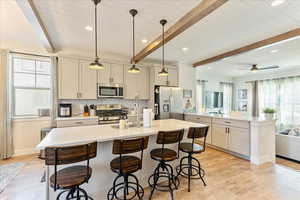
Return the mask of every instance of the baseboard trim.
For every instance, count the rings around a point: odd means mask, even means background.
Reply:
[[[283,156],[279,155],[276,155],[276,157],[288,160],[294,162],[295,162],[299,164],[300,164],[300,161],[293,159]]]
[[[34,148],[33,149],[29,148],[27,149],[16,149],[14,154],[13,157],[26,155],[30,155],[39,153],[39,150],[38,150]]]

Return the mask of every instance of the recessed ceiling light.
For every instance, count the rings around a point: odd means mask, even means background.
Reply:
[[[188,51],[190,49],[186,47],[184,47],[183,46],[182,51]]]
[[[272,50],[269,52],[273,53],[276,53],[280,50],[274,49],[276,50]]]
[[[147,43],[149,41],[146,39],[142,39],[142,43]]]
[[[206,68],[209,70],[212,68],[210,67]]]
[[[274,0],[271,4],[271,6],[275,7],[280,5],[284,3],[286,1],[284,0]]]
[[[84,28],[88,31],[93,31],[93,28],[91,26],[87,26]]]

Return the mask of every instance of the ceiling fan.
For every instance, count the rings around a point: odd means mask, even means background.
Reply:
[[[280,68],[280,67],[276,65],[265,67],[258,68],[257,65],[258,64],[251,64],[251,66],[250,71],[253,72],[261,71],[265,70],[274,69]],[[248,69],[240,69],[243,70],[250,70]]]

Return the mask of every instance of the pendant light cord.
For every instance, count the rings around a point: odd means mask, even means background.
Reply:
[[[165,43],[164,38],[164,24],[162,28],[163,31],[162,36],[163,34],[162,45],[162,53],[163,61],[162,59],[163,70],[165,68],[165,64],[164,57],[165,56],[164,53],[164,47]]]
[[[133,16],[133,59],[135,56],[135,16]],[[135,64],[134,58],[132,61],[132,64]]]
[[[98,26],[97,28],[97,3],[95,0],[95,55],[97,60],[98,58],[98,52],[97,51],[98,47],[98,43],[97,30]]]

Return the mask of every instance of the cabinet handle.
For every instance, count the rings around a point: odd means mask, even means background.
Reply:
[[[83,122],[74,122],[77,124],[83,124]]]

